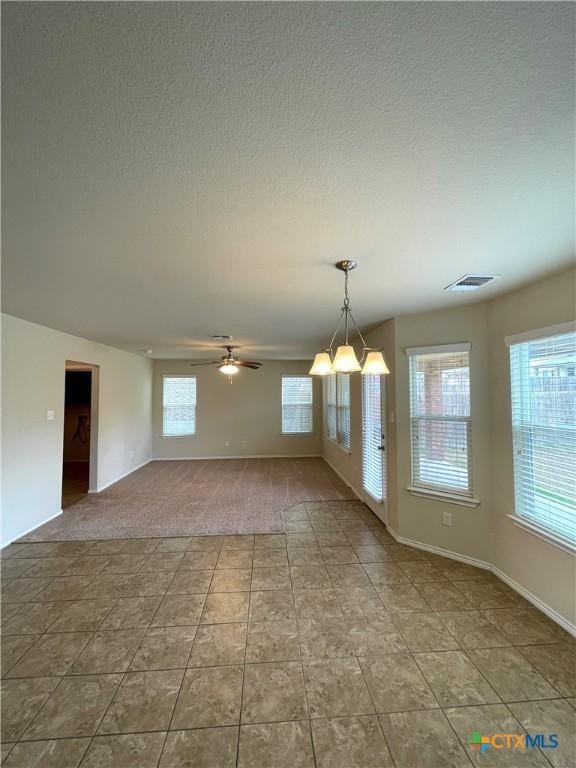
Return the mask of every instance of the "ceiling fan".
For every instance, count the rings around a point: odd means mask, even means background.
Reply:
[[[238,373],[241,367],[257,370],[262,366],[262,362],[241,360],[232,352],[236,347],[227,345],[223,348],[227,351],[220,360],[200,361],[190,363],[191,367],[209,365],[217,365],[219,371],[230,377]]]

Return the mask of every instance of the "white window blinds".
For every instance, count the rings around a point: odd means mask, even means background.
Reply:
[[[350,421],[350,374],[337,374],[337,442],[345,449],[349,451],[351,446]]]
[[[163,437],[177,437],[194,435],[196,431],[196,376],[163,376]]]
[[[336,394],[336,374],[331,374],[326,377],[326,425],[327,435],[331,440],[336,440],[337,436]]]
[[[282,433],[289,434],[311,433],[313,429],[313,381],[311,376],[287,376],[282,376]]]
[[[516,514],[535,524],[576,543],[576,331],[510,344],[512,415]]]
[[[410,397],[412,464],[412,482],[414,486],[472,496],[471,467],[471,438],[469,364],[469,344],[437,347],[407,350],[410,358]]]
[[[362,453],[363,463],[363,487],[376,501],[382,501],[386,496],[384,466],[382,448],[384,444],[382,414],[381,379],[380,375],[362,375],[362,433],[363,449]]]

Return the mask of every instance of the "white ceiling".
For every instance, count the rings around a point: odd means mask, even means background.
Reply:
[[[309,356],[330,335],[340,304],[343,277],[329,266],[340,258],[356,258],[362,266],[351,277],[352,305],[362,325],[371,325],[394,315],[487,298],[561,266],[573,258],[573,97],[574,5],[540,3],[3,3],[4,311],[58,329],[133,351],[151,348],[155,357],[188,357],[214,333],[231,333],[252,358]],[[501,279],[472,295],[443,292],[442,287],[469,271],[502,274]]]

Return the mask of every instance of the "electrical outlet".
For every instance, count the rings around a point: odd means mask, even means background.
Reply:
[[[453,518],[453,516],[451,512],[445,512],[447,511],[443,512],[443,517],[442,519],[443,525],[448,526],[452,526]]]
[[[224,444],[225,444],[225,447],[229,447],[230,445],[230,441],[226,440]]]
[[[55,411],[53,410],[47,410],[46,415],[46,420],[49,421],[53,421],[55,417]]]

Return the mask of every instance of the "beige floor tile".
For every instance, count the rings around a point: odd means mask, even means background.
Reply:
[[[326,660],[314,660],[304,663],[304,674],[310,717],[332,717],[369,714],[374,714],[374,707],[358,662],[357,658],[334,658]]]
[[[158,552],[158,548],[153,554],[147,556],[145,561],[140,570],[143,572],[168,572],[177,570],[183,560],[184,552]]]
[[[238,727],[221,727],[171,732],[167,736],[159,768],[236,768],[236,764],[238,737]],[[189,762],[192,754],[194,762]]]
[[[364,657],[359,660],[363,675],[373,700],[376,712],[381,713],[397,712],[421,709],[437,708],[438,704],[429,686],[410,653],[400,653],[383,655],[376,657]]]
[[[340,657],[351,657],[355,655],[354,647],[350,635],[350,631],[341,617],[335,618],[313,619],[301,619],[298,623],[298,632],[303,660]]]
[[[179,570],[207,570],[215,568],[218,557],[218,550],[188,550],[184,555],[179,566]]]
[[[202,624],[241,622],[246,622],[248,619],[248,613],[250,596],[249,593],[215,593],[207,596],[200,622]]]
[[[67,601],[74,600],[81,597],[84,597],[84,593],[95,577],[91,575],[86,576],[80,575],[81,576],[58,577],[54,579],[50,579],[45,588],[34,597],[34,602]]]
[[[436,612],[438,618],[456,639],[462,648],[469,649],[499,647],[509,646],[509,642],[483,614],[477,611],[462,611],[458,612]]]
[[[463,748],[445,716],[439,709],[415,712],[397,713],[379,716],[387,743],[390,749],[396,768],[470,768],[470,762]]]
[[[117,673],[124,672],[128,669],[131,660],[144,634],[144,629],[132,629],[130,630],[106,630],[95,633],[89,642],[70,667],[69,674],[78,674],[82,675],[91,674]]]
[[[92,633],[61,633],[41,636],[37,642],[29,649],[9,672],[7,677],[45,677],[63,675],[67,672],[76,658],[91,639]]]
[[[82,555],[74,560],[72,564],[68,568],[64,575],[68,576],[77,575],[95,575],[102,572],[109,562],[112,556],[104,555]]]
[[[294,566],[290,568],[292,583],[294,589],[308,589],[331,588],[331,583],[326,566],[308,566],[302,565],[300,566]]]
[[[438,611],[443,611],[474,610],[476,607],[453,583],[448,582],[444,583],[436,583],[418,584],[417,589],[433,610]]]
[[[212,578],[209,590],[211,593],[218,592],[235,592],[250,591],[251,577],[252,569],[240,569],[233,568],[231,569],[216,570]]]
[[[299,590],[294,590],[294,600],[297,619],[306,619],[313,618],[320,619],[341,617],[342,613],[333,589],[303,589]]]
[[[385,618],[390,617],[381,598],[372,586],[367,587],[338,587],[334,589],[335,596],[344,616],[372,616]]]
[[[248,569],[252,567],[253,561],[253,551],[250,549],[246,550],[242,549],[234,549],[232,550],[222,550],[219,555],[216,566],[216,569],[232,569],[236,568],[241,569]]]
[[[288,566],[288,560],[287,551],[285,548],[279,549],[254,549],[253,565],[255,568],[260,567],[284,567]]]
[[[348,628],[350,637],[355,649],[356,655],[361,656],[372,656],[382,654],[397,653],[407,650],[405,643],[395,624],[388,618],[368,616],[346,618],[346,624]]]
[[[56,676],[49,678],[40,678],[5,680],[1,685],[1,741],[15,741],[20,738],[28,725],[54,690],[60,681]]]
[[[98,729],[98,734],[128,733],[164,730],[168,728],[183,677],[184,670],[161,670],[163,671],[130,672],[125,675],[119,688]]]
[[[196,594],[192,595],[173,595],[164,597],[151,623],[151,626],[172,626],[197,625],[200,619],[206,598],[204,594]]]
[[[283,526],[286,535],[290,534],[305,533],[312,532],[312,527],[310,522],[301,520],[289,520],[284,522]]]
[[[543,643],[543,644],[555,642],[555,636],[544,626],[524,610],[517,608],[498,610],[484,610],[485,617],[514,645],[529,645]]]
[[[399,567],[412,583],[419,583],[440,582],[447,581],[447,577],[430,562],[409,562],[399,562]]]
[[[517,649],[532,665],[542,675],[564,696],[576,696],[576,648],[570,645],[557,643],[549,645],[521,646]]]
[[[0,570],[1,578],[4,579],[17,578],[24,577],[29,570],[38,562],[38,558],[12,558],[14,559],[2,560],[0,564]]]
[[[145,554],[120,554],[122,555],[111,556],[102,573],[134,573],[139,571],[143,568],[147,561],[149,556]]]
[[[272,567],[268,568],[262,567],[254,567],[252,573],[252,578],[251,589],[255,591],[258,590],[282,590],[291,589],[291,584],[290,571],[288,567]]]
[[[250,604],[249,621],[271,621],[294,619],[294,607],[292,593],[290,590],[276,591],[269,590],[265,591],[253,591],[250,596]]]
[[[493,581],[495,577],[488,570],[482,569],[460,562],[443,558],[436,560],[430,555],[429,560],[434,563],[439,570],[449,579],[453,581]]]
[[[360,563],[373,563],[390,561],[391,559],[386,549],[377,543],[376,545],[368,546],[355,546],[354,549],[356,555]]]
[[[134,577],[134,574],[97,574],[91,581],[91,582],[82,593],[81,599],[117,599],[125,596],[125,589]]]
[[[82,768],[157,768],[165,738],[165,732],[158,732],[107,736],[96,736],[92,741],[82,764]],[[65,768],[62,766],[55,766],[53,768]]]
[[[51,603],[47,602],[45,603],[30,603],[24,604],[16,614],[2,625],[2,636],[12,635],[41,634],[54,624],[66,608],[66,603],[60,602]]]
[[[394,616],[394,622],[401,633],[409,648],[412,652],[454,650],[459,648],[459,644],[453,635],[449,632],[447,628],[434,613],[399,613]]]
[[[363,567],[373,585],[379,587],[388,587],[392,588],[396,585],[409,585],[409,579],[400,568],[397,563],[390,561],[385,562],[364,563]]]
[[[545,753],[554,768],[573,768],[576,751],[576,713],[565,700],[525,702],[510,704],[509,707],[514,715],[533,739],[537,734],[556,734],[558,738],[558,747],[545,749]]]
[[[100,626],[116,604],[116,600],[83,600],[79,601],[74,601],[68,604],[60,603],[64,609],[58,618],[50,627],[47,631],[52,633],[59,632],[96,631]]]
[[[154,596],[150,597],[141,597],[123,598],[117,601],[114,607],[102,624],[101,629],[111,630],[144,628],[148,627],[162,600],[162,596]]]
[[[215,666],[231,664],[244,664],[247,632],[247,623],[230,623],[228,624],[214,624],[202,625],[198,627],[187,666],[193,667],[204,666]]]
[[[319,548],[311,547],[306,548],[296,548],[287,550],[288,558],[290,566],[304,566],[308,567],[315,566],[320,566],[324,567],[324,562]]]
[[[233,725],[239,723],[243,680],[243,666],[228,666],[191,668],[186,671],[170,727],[175,730]]]
[[[254,537],[254,545],[255,549],[270,549],[268,548],[279,549],[286,548],[286,542],[284,534],[261,534]]]
[[[69,567],[73,564],[76,559],[75,557],[51,557],[47,558],[38,559],[37,563],[27,572],[27,577],[54,577],[64,575]]]
[[[333,586],[342,588],[349,587],[354,587],[371,586],[371,582],[361,564],[346,564],[344,565],[328,565],[327,569]]]
[[[4,580],[0,586],[1,598],[2,603],[21,603],[30,601],[42,590],[49,584],[49,579],[32,578],[28,579],[24,578]]]
[[[310,532],[299,532],[295,533],[286,533],[286,541],[288,549],[299,548],[317,548],[318,546],[316,536]],[[288,552],[290,559],[290,551],[289,554]]]
[[[167,595],[185,595],[206,594],[210,588],[210,583],[212,579],[213,570],[207,571],[178,571],[172,580],[168,588]]]
[[[454,586],[460,590],[479,610],[513,607],[517,604],[517,601],[509,591],[502,588],[497,583],[476,581],[466,581],[460,582],[454,581]]]
[[[127,543],[127,540],[120,540],[109,539],[92,542],[88,550],[89,554],[96,554],[100,555],[105,554],[120,554],[124,549]]]
[[[470,658],[492,685],[504,702],[551,698],[555,698],[560,695],[524,657],[515,648],[494,648],[481,650],[472,650],[468,652]]]
[[[496,749],[489,747],[487,752],[481,753],[479,749],[470,743],[473,732],[479,732],[483,735],[502,734],[523,734],[524,730],[505,704],[490,705],[470,707],[463,707],[445,710],[445,714],[459,737],[472,763],[478,766],[506,766],[510,768],[549,768],[549,764],[543,754],[537,749]]]
[[[428,683],[432,689],[440,705],[444,707],[469,706],[492,703],[500,703],[500,699],[466,654],[460,651],[446,651],[415,654],[415,659]]]
[[[263,662],[299,660],[300,654],[296,624],[294,620],[280,620],[275,621],[251,622],[248,626],[248,630],[246,650],[246,662]]]
[[[78,768],[90,742],[90,738],[79,738],[77,739],[66,739],[30,742],[23,742],[16,744],[10,755],[9,759],[5,764],[6,768]]]
[[[428,553],[424,551],[405,545],[397,543],[394,543],[387,546],[387,548],[393,560],[397,562],[416,561],[428,560]]]
[[[97,727],[122,679],[120,674],[105,675],[73,676],[64,678],[23,735],[24,740],[37,740],[92,736],[96,731]]]
[[[240,730],[238,768],[255,768],[259,766],[273,768],[314,768],[315,765],[308,721],[294,721],[241,726]]]
[[[207,535],[203,536],[194,536],[190,538],[187,551],[189,552],[194,551],[219,551],[221,547],[223,537],[218,535]]]
[[[160,540],[155,550],[155,553],[162,553],[183,552],[187,550],[191,543],[191,537],[174,537],[170,538],[164,538]]]
[[[350,543],[343,531],[332,531],[318,532],[316,535],[319,547],[334,547],[338,546],[343,547],[348,547]]]
[[[130,671],[137,671],[186,668],[196,633],[196,626],[178,626],[176,627],[169,627],[151,628],[146,631],[138,648],[130,664]]]
[[[122,550],[123,554],[149,554],[153,553],[162,539],[132,539],[127,541]]]
[[[14,635],[12,636],[3,636],[0,643],[1,659],[1,665],[2,676],[5,677],[14,665],[35,642],[39,639],[39,635],[28,635],[22,636]]]
[[[124,597],[147,597],[161,595],[165,595],[175,575],[173,571],[168,572],[142,572],[128,576],[127,582],[124,589]]]
[[[358,563],[358,559],[352,547],[350,546],[334,546],[330,547],[321,547],[321,552],[323,560],[327,565],[351,564]]]
[[[362,716],[360,717],[345,717],[329,719],[318,719],[311,722],[317,768],[383,768],[392,767],[392,760],[388,749],[377,716]]]
[[[223,537],[221,546],[222,550],[249,550],[254,548],[255,538],[253,534],[236,534],[234,535],[228,535]]]
[[[274,663],[247,664],[245,668],[244,685],[242,700],[242,724],[265,722],[297,720],[307,717],[306,697],[302,669],[300,662],[272,662]]]

